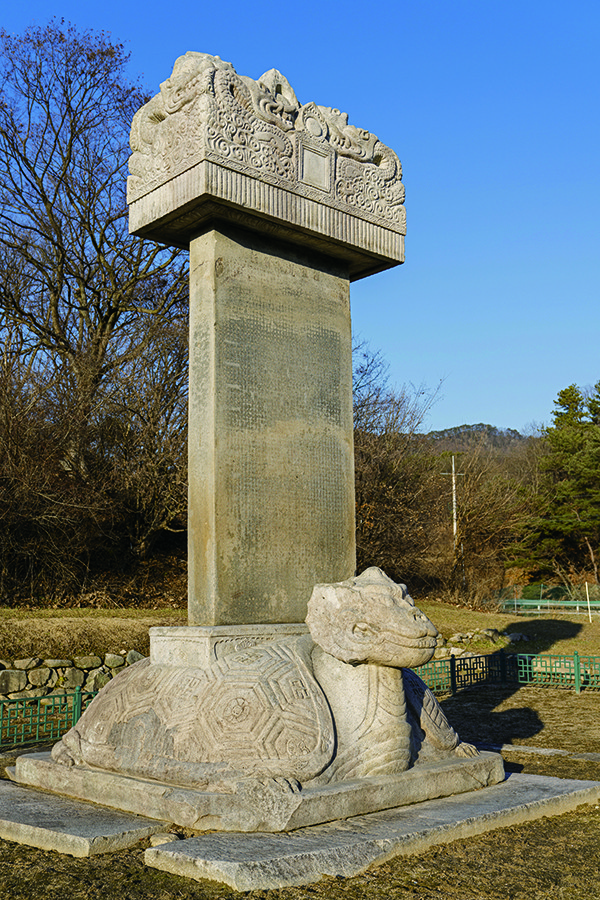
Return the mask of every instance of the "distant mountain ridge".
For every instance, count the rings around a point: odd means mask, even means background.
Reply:
[[[476,444],[502,449],[508,448],[519,442],[527,440],[526,436],[514,429],[505,429],[483,423],[476,424],[466,424],[439,431],[431,431],[424,436],[436,442],[450,446],[454,449],[465,449]]]

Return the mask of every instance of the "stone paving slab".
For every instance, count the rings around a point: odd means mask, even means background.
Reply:
[[[145,854],[146,865],[186,877],[220,881],[237,890],[269,889],[313,883],[325,875],[350,877],[359,873],[373,863],[380,863],[395,856],[422,852],[435,845],[571,810],[579,805],[600,801],[600,782],[582,781],[550,777],[513,774],[503,783],[474,792],[357,817],[324,825],[310,827],[286,834],[209,834],[172,844],[149,848]]]
[[[0,781],[0,838],[45,850],[53,850],[76,857],[85,857],[129,848],[151,834],[165,830],[165,823],[69,799],[22,787],[7,781]]]
[[[530,745],[496,744],[482,743],[478,743],[477,746],[480,750],[497,752],[499,753],[510,752],[527,753],[536,755],[551,756],[558,756],[591,761],[600,761],[600,753],[590,752],[581,752],[552,748],[547,748]]]

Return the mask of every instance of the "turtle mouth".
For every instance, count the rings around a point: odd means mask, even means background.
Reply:
[[[398,638],[393,642],[401,646],[419,649],[428,649],[435,648],[437,644],[437,638],[428,636],[419,638],[412,638],[402,635],[399,640]]]

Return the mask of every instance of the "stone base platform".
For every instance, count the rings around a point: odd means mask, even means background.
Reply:
[[[0,781],[0,837],[44,850],[51,850],[77,857],[87,857],[129,848],[150,835],[165,831],[165,824],[155,819],[147,819],[87,803],[54,796],[4,781]]]
[[[14,769],[8,770],[10,777],[18,783],[78,799],[200,830],[282,832],[456,794],[474,791],[504,781],[503,759],[496,753],[484,752],[475,757],[446,759],[440,762],[418,765],[398,776],[377,776],[312,788],[308,786],[297,792],[287,789],[287,785],[269,779],[240,782],[235,793],[207,792],[80,766],[67,767],[54,762],[48,753],[37,753],[19,756]]]
[[[280,888],[317,882],[325,875],[351,877],[375,863],[381,863],[395,856],[422,852],[433,846],[546,816],[559,815],[585,803],[595,803],[600,799],[600,783],[540,776],[513,774],[504,782],[480,791],[425,802],[400,809],[394,809],[297,831],[291,834],[210,834],[145,850],[145,862],[149,866],[192,879],[213,879],[240,891]]]

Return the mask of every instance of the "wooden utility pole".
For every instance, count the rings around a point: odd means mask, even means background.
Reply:
[[[466,473],[456,473],[455,468],[455,456],[452,454],[452,472],[441,473],[444,475],[452,475],[452,492],[453,514],[453,535],[454,551],[456,554],[457,530],[457,506],[456,483],[456,475],[463,475]]]

